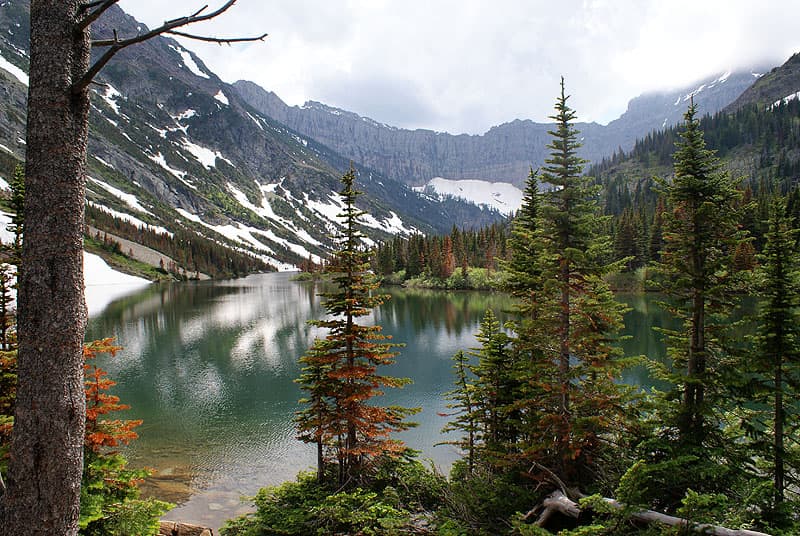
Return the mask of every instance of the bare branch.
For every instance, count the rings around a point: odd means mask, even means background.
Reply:
[[[79,6],[79,12],[83,12],[87,10],[91,9],[103,3],[104,3],[105,0],[98,0],[86,3]]]
[[[229,44],[237,42],[263,41],[268,35],[267,33],[262,34],[261,36],[240,38],[219,38],[197,35],[176,31],[168,31],[167,34],[174,35],[196,40],[221,44]]]
[[[102,68],[121,50],[129,46],[146,41],[161,34],[170,33],[176,28],[212,19],[227,11],[237,0],[229,0],[218,9],[205,15],[200,15],[208,7],[205,6],[191,15],[167,21],[162,25],[145,33],[126,39],[118,40],[115,32],[114,40],[100,40],[93,42],[93,46],[109,47],[105,53],[91,66],[83,77],[72,85],[72,93],[79,93],[85,90]],[[212,38],[202,39],[220,43],[225,43],[263,40],[267,34],[255,37],[235,38],[228,39]],[[112,5],[119,0],[105,0],[97,10],[103,9],[106,4]],[[189,36],[194,39],[201,39],[200,36]]]
[[[79,30],[82,31],[86,29],[104,13],[108,9],[120,0],[99,0],[81,6],[81,11],[87,11],[93,7],[97,8],[86,16],[78,25]]]

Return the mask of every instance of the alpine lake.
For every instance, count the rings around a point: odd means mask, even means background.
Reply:
[[[154,285],[115,301],[90,319],[86,340],[113,337],[123,349],[114,357],[102,357],[98,363],[118,383],[111,391],[131,408],[117,417],[144,420],[137,430],[139,438],[123,449],[133,467],[151,467],[156,473],[142,485],[144,493],[178,504],[166,518],[218,528],[224,520],[253,509],[248,500],[260,487],[282,483],[315,466],[315,447],[296,441],[293,419],[303,393],[294,381],[300,373],[298,359],[322,332],[306,322],[324,317],[319,283],[293,281],[291,273],[258,274],[243,279]],[[485,311],[490,307],[502,322],[511,303],[506,294],[471,291],[450,292],[393,287],[379,289],[392,297],[360,322],[380,325],[393,342],[405,344],[387,374],[413,379],[413,383],[401,389],[390,389],[383,397],[386,403],[422,408],[412,419],[419,425],[397,436],[445,475],[459,454],[455,447],[443,443],[456,438],[440,433],[447,420],[447,392],[453,388],[453,354],[479,346],[475,336]],[[656,305],[657,296],[633,294],[617,296],[631,308],[625,319],[627,339],[620,341],[626,355],[644,355],[657,360],[665,359],[664,345],[653,327],[674,327],[674,321]],[[643,366],[627,370],[623,382],[648,387],[648,370]]]

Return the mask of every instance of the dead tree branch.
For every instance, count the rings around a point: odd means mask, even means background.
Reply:
[[[205,36],[203,36],[176,31],[167,31],[166,34],[174,35],[196,40],[221,44],[229,44],[239,42],[247,42],[251,41],[262,40],[269,35],[265,33],[260,36],[256,37],[232,38],[220,38]]]
[[[96,8],[87,15],[78,25],[78,29],[82,31],[86,29],[104,13],[108,9],[120,0],[98,0],[100,1],[91,2],[80,7],[81,11],[87,11],[96,7]]]
[[[94,41],[91,46],[100,47],[108,47],[104,54],[91,66],[83,77],[72,85],[72,94],[78,94],[85,90],[99,72],[119,51],[132,45],[146,41],[161,34],[172,33],[177,28],[209,20],[221,15],[234,4],[237,0],[229,0],[216,11],[202,15],[207,6],[205,6],[191,15],[167,21],[160,26],[145,33],[126,39],[119,39],[116,35],[111,39]],[[267,34],[254,37],[220,38],[202,38],[202,40],[221,44],[226,43],[263,40]],[[92,18],[98,12],[104,11],[119,0],[106,0],[101,3],[93,2],[97,7],[86,19]],[[193,36],[188,33],[184,36],[199,40],[201,36]],[[90,24],[97,18],[90,20]]]
[[[632,520],[648,524],[657,523],[673,527],[680,527],[685,528],[692,532],[713,536],[770,536],[769,534],[745,529],[731,529],[717,525],[693,522],[684,518],[672,516],[651,510],[638,510],[628,514]],[[550,494],[542,503],[543,509],[534,525],[542,527],[555,512],[569,517],[577,518],[581,511],[579,506],[562,492],[557,490]],[[601,499],[616,510],[623,510],[625,506],[614,499],[605,497]],[[532,510],[526,517],[530,517],[536,510]]]

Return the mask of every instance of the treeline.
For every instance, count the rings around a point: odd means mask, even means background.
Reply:
[[[704,132],[708,148],[724,159],[735,153],[741,153],[750,169],[747,178],[749,182],[757,183],[766,176],[773,183],[776,179],[784,194],[791,185],[790,178],[800,176],[800,155],[797,151],[800,141],[800,101],[795,99],[764,109],[756,105],[745,106],[733,112],[720,111],[712,115],[706,115],[700,119],[700,128]],[[599,164],[589,167],[586,174],[600,178],[624,161],[633,161],[646,168],[670,167],[682,126],[676,125],[661,131],[652,132],[638,141],[629,153],[619,150],[609,158],[604,158]]]
[[[750,247],[741,247],[739,264],[748,265],[754,261],[752,254],[763,249],[771,200],[777,195],[787,196],[787,212],[794,217],[800,216],[800,192],[798,188],[800,171],[800,102],[793,100],[763,109],[751,104],[732,113],[721,112],[700,118],[699,125],[705,136],[707,147],[726,161],[742,194],[738,207],[741,215],[740,225],[751,235]],[[658,260],[662,242],[661,229],[664,209],[663,182],[652,175],[668,175],[682,126],[677,126],[649,134],[638,142],[629,153],[620,151],[587,170],[602,187],[602,203],[605,214],[612,216],[609,229],[614,241],[615,259],[630,257],[627,268],[634,269]]]
[[[269,271],[273,269],[261,260],[249,254],[236,251],[232,248],[224,246],[186,229],[176,228],[172,236],[134,225],[91,205],[86,206],[86,220],[87,224],[112,234],[143,245],[160,252],[172,259],[189,273],[204,273],[214,278],[226,278],[237,277],[256,272]]]
[[[498,263],[508,257],[507,240],[509,231],[507,222],[501,222],[479,229],[463,230],[453,227],[450,234],[442,236],[429,236],[418,234],[408,237],[396,236],[390,241],[379,244],[375,249],[372,259],[373,268],[377,274],[386,276],[398,272],[404,272],[404,279],[410,279],[424,275],[446,279],[459,270],[465,273],[468,267],[477,267],[492,271],[498,270]]]

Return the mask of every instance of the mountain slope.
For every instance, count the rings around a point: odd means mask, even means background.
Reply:
[[[198,256],[213,256],[225,266],[222,248],[248,254],[275,266],[290,267],[310,257],[326,256],[341,208],[338,198],[339,179],[349,160],[253,109],[203,64],[198,57],[170,38],[159,37],[121,51],[103,71],[92,91],[87,193],[90,222],[130,240],[138,238],[168,255],[181,248],[180,261],[191,271],[197,271]],[[367,233],[373,241],[398,233],[443,231],[455,224],[496,221],[501,215],[461,202],[438,204],[367,168],[359,168],[359,187],[368,194],[360,199],[360,208],[368,212]],[[0,112],[0,175],[9,176],[14,163],[24,156],[25,80],[27,57],[29,2],[17,0],[0,3]],[[115,6],[93,25],[94,38],[135,35],[146,28]],[[223,270],[227,275],[252,270],[254,266]]]
[[[800,95],[796,95],[800,90],[800,53],[796,53],[782,65],[773,69],[762,77],[733,102],[724,109],[729,112],[733,112],[748,105],[753,104],[764,107],[774,105],[783,99],[790,98],[800,98]]]
[[[800,98],[799,55],[794,55],[783,65],[763,76],[733,104],[711,116],[703,117],[700,122],[708,148],[715,151],[725,167],[756,194],[764,194],[765,198],[772,192],[788,193],[800,185]],[[669,176],[673,171],[673,158],[682,128],[677,126],[650,134],[637,142],[632,150],[625,154],[618,154],[595,165],[589,170],[590,174],[599,178],[605,187],[606,209],[610,214],[618,214],[643,200],[655,204],[656,190],[652,180],[654,176]],[[763,213],[756,219],[759,223],[766,220],[766,202],[757,208]]]
[[[483,179],[493,181],[508,181],[522,186],[531,166],[539,167],[547,155],[546,144],[551,140],[547,132],[552,126],[527,120],[517,120],[493,127],[483,135],[454,135],[426,130],[408,130],[395,128],[352,113],[311,101],[302,106],[288,106],[276,95],[251,82],[237,81],[234,86],[243,99],[264,115],[270,117],[356,161],[378,170],[393,178],[412,185],[420,185],[435,177],[454,179]],[[594,123],[580,123],[576,125],[583,138],[582,156],[593,161],[609,156],[619,148],[629,150],[637,139],[654,130],[678,123],[686,109],[690,95],[694,96],[703,113],[713,113],[731,102],[757,78],[749,70],[712,77],[682,90],[644,95],[631,101],[625,114],[605,126]]]

